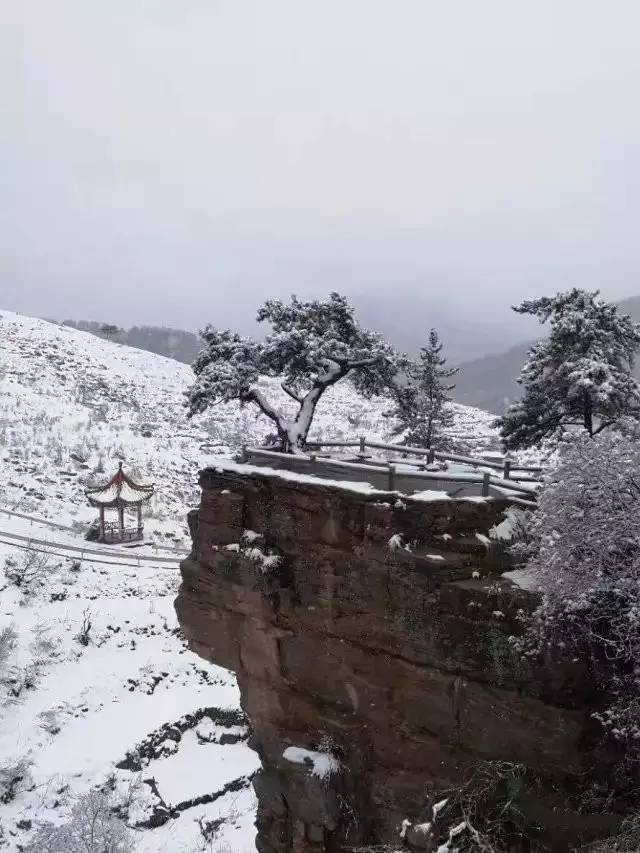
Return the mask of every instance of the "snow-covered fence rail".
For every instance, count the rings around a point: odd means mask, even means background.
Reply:
[[[420,471],[413,470],[408,466],[390,463],[356,462],[303,454],[288,454],[261,448],[243,448],[242,461],[251,465],[291,471],[300,474],[347,482],[366,482],[381,490],[396,491],[410,495],[414,493],[428,490],[445,492],[451,497],[512,497],[530,503],[535,501],[536,488],[523,483],[492,477],[490,473],[460,472],[456,473]]]
[[[113,566],[151,564],[157,567],[178,569],[180,561],[179,557],[168,557],[140,554],[129,552],[75,546],[57,541],[37,538],[2,530],[0,530],[0,541],[19,547],[50,553],[55,556],[77,556],[82,561],[105,562]],[[107,560],[97,559],[105,556]]]
[[[74,528],[71,526],[51,521],[47,519],[22,513],[2,507],[0,507],[0,515],[4,514],[9,518],[13,517],[44,525],[50,528],[72,532],[74,532]]]
[[[64,531],[74,534],[78,534],[78,527],[63,524],[41,517],[22,513],[2,507],[0,507],[0,517],[5,514],[9,520],[13,517],[28,521],[32,524],[41,525],[52,529]],[[156,551],[161,550],[167,552],[174,551],[179,558],[189,553],[187,549],[177,547],[164,544],[159,546],[153,542],[153,547]],[[86,527],[86,525],[80,525],[80,527]]]
[[[436,460],[457,462],[474,466],[489,468],[502,471],[504,479],[521,479],[520,473],[540,474],[543,469],[539,467],[519,465],[516,460],[507,456],[500,460],[487,459],[423,448],[373,441],[361,436],[358,440],[338,441],[326,441],[318,442],[310,441],[306,443],[306,449],[337,448],[358,448],[359,455],[365,457],[367,448],[389,451],[426,458],[426,464],[431,464]]]

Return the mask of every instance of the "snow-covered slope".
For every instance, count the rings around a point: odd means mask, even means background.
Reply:
[[[272,430],[270,423],[235,405],[219,406],[197,420],[188,421],[181,401],[192,376],[188,366],[150,353],[122,346],[69,328],[4,312],[0,320],[0,850],[17,851],[30,841],[41,822],[63,823],[86,792],[97,787],[132,829],[137,853],[195,853],[205,851],[243,853],[253,849],[253,797],[249,780],[258,762],[247,746],[234,676],[195,657],[184,647],[172,608],[179,580],[175,565],[138,561],[135,555],[188,547],[185,513],[198,502],[197,470],[215,454],[229,454],[242,444],[257,443]],[[84,488],[113,474],[120,460],[143,481],[156,483],[156,492],[145,518],[145,534],[154,545],[106,560],[86,553],[82,559],[44,554],[5,534],[82,546],[84,530],[95,514],[85,500]],[[383,402],[365,402],[346,384],[337,386],[320,405],[313,430],[314,438],[388,437]],[[496,445],[489,414],[458,406],[454,432],[479,449]],[[1,512],[5,509],[54,521],[69,529],[55,529]],[[276,383],[264,379],[265,391],[276,393]]]
[[[58,559],[0,544],[0,850],[19,851],[43,822],[64,823],[77,800],[94,788],[104,789],[110,807],[116,807],[131,829],[137,853],[193,853],[212,849],[198,824],[221,820],[215,843],[246,853],[253,850],[254,799],[249,779],[257,766],[256,754],[248,748],[235,680],[231,673],[205,663],[186,649],[178,631],[173,607],[178,581],[178,571],[143,565],[135,568]],[[16,583],[28,560],[35,578]]]
[[[157,492],[148,509],[145,525],[147,534],[158,542],[170,538],[183,546],[186,542],[185,512],[197,502],[197,470],[211,454],[227,454],[243,444],[257,443],[272,431],[272,425],[253,410],[233,404],[215,407],[199,418],[188,421],[182,397],[192,378],[190,367],[167,358],[97,338],[88,333],[3,311],[0,320],[0,505],[67,523],[87,523],[95,514],[86,503],[84,488],[114,472],[120,459],[144,481],[156,483]],[[348,383],[337,384],[320,403],[312,429],[313,439],[354,437],[363,434],[379,440],[388,436],[389,422],[381,414],[389,404],[379,400],[362,400]],[[494,416],[476,409],[457,405],[453,436],[465,439],[471,448],[496,447],[497,435],[490,425]],[[264,388],[286,408],[291,402],[270,379],[263,379]]]
[[[94,516],[84,499],[83,486],[115,468],[120,458],[159,488],[146,523],[157,543],[185,544],[184,512],[197,501],[196,475],[201,446],[209,434],[185,420],[180,398],[190,373],[183,365],[39,321],[4,313],[0,326],[0,508],[49,518],[68,526],[80,521],[77,531],[54,529],[0,512],[0,850],[21,851],[44,823],[65,824],[88,791],[97,789],[131,828],[136,853],[186,853],[253,850],[254,798],[249,780],[258,762],[248,745],[234,675],[205,663],[186,649],[172,608],[179,580],[176,564],[137,561],[137,551],[110,561],[87,554],[80,560],[38,552],[19,539],[14,546],[5,533],[82,547],[84,523]]]

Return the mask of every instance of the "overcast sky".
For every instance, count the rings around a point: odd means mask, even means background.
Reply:
[[[36,315],[199,328],[205,322],[247,329],[263,296],[344,291],[365,315],[402,343],[403,331],[440,325],[455,356],[497,350],[530,333],[507,306],[523,297],[575,286],[598,287],[611,298],[640,293],[640,168],[637,148],[640,140],[640,4],[635,0],[449,0],[4,0],[0,42],[0,306]]]

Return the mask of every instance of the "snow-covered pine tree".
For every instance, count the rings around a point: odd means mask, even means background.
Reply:
[[[389,413],[397,422],[394,431],[396,435],[403,433],[403,441],[407,445],[430,448],[437,443],[441,448],[447,445],[446,429],[453,423],[454,417],[449,393],[456,385],[447,383],[449,379],[457,374],[459,368],[446,368],[446,359],[442,354],[443,346],[435,329],[431,329],[428,345],[422,348],[419,360],[408,364],[406,369],[407,379],[406,385],[395,392],[395,408]]]
[[[192,366],[197,378],[186,396],[190,415],[203,412],[206,408],[217,403],[238,400],[243,404],[253,404],[274,423],[282,450],[294,453],[303,449],[318,402],[329,388],[348,376],[358,392],[367,397],[382,394],[390,388],[403,360],[378,333],[360,327],[354,317],[353,309],[341,294],[332,292],[327,300],[303,302],[293,295],[289,304],[269,299],[258,311],[257,320],[270,322],[272,329],[261,342],[209,326],[201,333],[206,346]],[[298,405],[294,418],[287,417],[278,407],[276,401],[268,400],[258,383],[261,376],[280,378],[282,390]]]
[[[613,425],[623,417],[640,417],[640,386],[631,374],[635,355],[640,347],[640,324],[635,324],[630,316],[619,313],[617,306],[599,299],[597,293],[573,289],[564,293],[524,302],[513,309],[518,313],[533,315],[543,323],[549,323],[549,336],[534,345],[518,380],[525,390],[522,399],[512,405],[495,424],[500,428],[505,446],[509,449],[519,449],[537,445],[543,439],[569,428],[581,428],[593,436]]]

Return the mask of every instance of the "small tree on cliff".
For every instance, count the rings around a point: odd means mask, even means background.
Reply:
[[[574,289],[565,293],[524,302],[513,309],[518,313],[536,316],[543,323],[549,322],[549,336],[533,346],[518,381],[524,388],[524,398],[512,405],[498,422],[507,449],[518,449],[532,446],[544,439],[569,427],[584,429],[591,437],[613,425],[624,416],[640,416],[640,388],[631,373],[636,353],[640,347],[640,324],[635,324],[628,315],[619,314],[617,306],[598,299],[598,293]]]
[[[445,430],[453,424],[454,416],[449,393],[456,386],[446,381],[458,373],[459,368],[446,368],[446,359],[442,354],[443,346],[435,329],[431,329],[428,345],[421,349],[419,361],[408,364],[406,369],[407,381],[405,386],[397,390],[395,407],[389,414],[397,420],[395,434],[404,433],[404,444],[430,448],[437,442],[441,445],[446,441]]]
[[[333,292],[326,301],[303,302],[293,296],[289,304],[269,299],[258,311],[257,320],[270,322],[272,329],[261,342],[209,326],[201,333],[206,346],[193,364],[196,380],[188,393],[188,405],[191,415],[202,412],[210,405],[234,400],[255,405],[275,425],[282,450],[298,453],[304,445],[318,403],[328,389],[348,376],[358,392],[367,397],[383,393],[392,383],[402,360],[378,333],[360,327],[354,317],[353,310],[342,295]],[[280,378],[282,390],[298,405],[294,418],[286,417],[258,386],[260,375]]]

